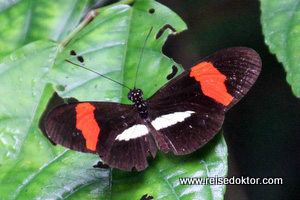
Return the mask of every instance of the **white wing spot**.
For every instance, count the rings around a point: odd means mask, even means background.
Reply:
[[[116,140],[123,141],[121,140],[129,141],[130,139],[134,139],[145,135],[148,134],[148,130],[146,126],[141,124],[137,124],[139,125],[135,125],[125,130],[120,134],[117,136],[115,140]]]
[[[183,112],[176,112],[158,117],[154,120],[151,123],[156,130],[159,130],[173,125],[178,123],[179,122],[183,122],[186,118],[190,117],[193,113],[196,113],[193,111],[187,111]]]

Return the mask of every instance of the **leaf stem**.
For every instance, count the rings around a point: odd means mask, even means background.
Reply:
[[[67,45],[78,32],[79,32],[87,25],[101,12],[113,6],[115,6],[121,4],[130,4],[135,2],[135,0],[122,0],[120,1],[115,3],[101,8],[90,11],[79,25],[64,39],[61,42],[61,44],[63,47]]]

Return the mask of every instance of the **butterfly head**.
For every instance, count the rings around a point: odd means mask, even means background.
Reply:
[[[143,93],[141,89],[133,89],[135,90],[130,90],[130,92],[128,94],[128,99],[134,103],[141,101],[143,101]]]

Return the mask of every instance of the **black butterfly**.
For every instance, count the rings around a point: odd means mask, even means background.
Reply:
[[[224,120],[225,112],[235,104],[245,95],[255,82],[261,70],[261,60],[258,54],[252,49],[241,47],[237,47],[220,51],[204,59],[200,63],[185,71],[180,75],[170,81],[162,87],[152,96],[144,101],[142,89],[131,89],[127,97],[134,103],[130,105],[107,102],[80,102],[61,105],[50,112],[45,121],[47,134],[54,142],[76,151],[98,154],[105,163],[112,167],[131,171],[134,167],[139,171],[145,169],[148,165],[146,157],[151,154],[154,158],[158,149],[166,153],[171,150],[176,155],[188,154],[198,149],[211,140],[220,129]]]

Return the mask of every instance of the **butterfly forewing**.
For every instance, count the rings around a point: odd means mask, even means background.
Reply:
[[[222,107],[225,111],[227,110],[241,99],[249,90],[257,79],[261,69],[261,60],[258,54],[254,50],[243,47],[237,47],[220,51],[204,59],[198,64],[187,70],[183,73],[170,81],[157,91],[153,96],[148,99],[148,104],[174,104],[186,102],[189,103],[196,103],[209,106],[213,104],[218,107]],[[204,65],[202,72],[200,71],[198,76],[191,71],[202,65]],[[232,100],[222,101],[223,96],[228,96],[227,93],[232,97]],[[206,95],[204,90],[212,89],[211,93],[217,93],[210,96],[210,94]],[[225,88],[218,87],[223,81]],[[219,92],[216,88],[222,88]],[[214,74],[219,73],[217,77]],[[215,71],[210,70],[212,67]]]
[[[86,141],[81,131],[76,128],[76,109],[75,109],[78,104],[74,103],[74,104],[61,105],[53,110],[47,115],[45,123],[47,135],[49,136],[52,141],[65,147],[69,148],[73,150],[89,153],[95,153],[97,152],[86,148]]]
[[[248,48],[242,47],[237,47],[235,48],[230,48],[216,53],[204,59],[202,62],[211,62],[216,69],[222,74],[226,76],[225,84],[228,92],[233,98],[232,102],[224,108],[227,110],[239,101],[249,90],[253,85],[258,77],[260,73],[262,64],[260,56],[253,50]]]
[[[150,151],[153,156],[155,156],[156,152],[155,144],[145,125],[143,125],[133,105],[127,105],[116,103],[94,102],[81,102],[79,103],[66,104],[58,107],[51,112],[49,114],[46,119],[46,129],[49,136],[54,142],[73,150],[89,153],[94,153],[99,155],[105,163],[113,167],[128,170],[130,170],[134,167],[139,170],[145,169],[148,165],[146,158]]]

